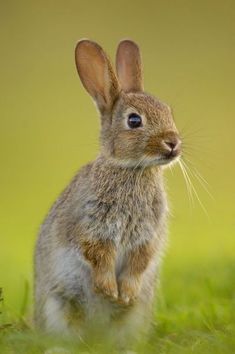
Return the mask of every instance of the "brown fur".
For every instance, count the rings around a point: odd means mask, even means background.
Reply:
[[[106,296],[109,296],[114,299],[118,297],[118,293],[115,272],[115,247],[112,241],[106,240],[105,242],[101,240],[89,240],[86,238],[80,237],[79,243],[81,248],[83,252],[84,257],[91,263],[93,271],[94,286],[94,290],[99,293],[101,293]]]
[[[79,242],[83,252],[85,258],[91,263],[94,268],[97,268],[98,271],[104,271],[108,269],[108,270],[113,267],[115,256],[115,248],[113,242],[109,240],[104,241],[102,240],[90,240],[85,237],[80,237]]]
[[[155,247],[154,242],[147,242],[143,244],[141,244],[134,249],[129,252],[127,260],[126,269],[126,274],[130,275],[131,276],[137,276],[137,277],[145,271],[156,250],[156,245]]]
[[[128,303],[128,302],[132,303],[137,297],[139,292],[142,273],[146,270],[148,265],[152,258],[156,249],[156,245],[154,245],[154,242],[147,242],[147,243],[139,245],[134,249],[133,249],[128,253],[126,262],[125,269],[119,280],[119,286],[120,302]]]

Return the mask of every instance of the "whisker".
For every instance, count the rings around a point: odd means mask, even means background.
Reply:
[[[209,190],[208,188],[210,187],[209,183],[206,180],[199,172],[196,168],[191,162],[191,161],[184,157],[184,159],[182,159],[182,161],[185,167],[191,175],[192,176],[196,178],[204,189],[208,194],[211,198],[213,200],[215,200],[213,196]],[[189,167],[186,163],[187,162],[183,160],[185,159],[186,160],[192,165],[191,170]]]
[[[185,159],[189,163],[200,178],[201,180],[209,186],[209,184],[207,180],[202,176],[196,168],[195,166],[188,158],[184,157],[183,156],[183,160]],[[185,165],[189,168],[186,163],[184,160]]]
[[[183,175],[185,182],[188,196],[190,204],[190,208],[193,204],[194,206],[194,202],[191,186],[188,180],[187,176],[185,172],[184,166],[182,164],[180,160],[179,161],[178,160],[179,164],[179,165]]]
[[[201,207],[207,216],[208,218],[209,216],[206,209],[201,200],[199,197],[199,196],[193,184],[185,167],[185,161],[184,163],[182,159],[181,161],[183,167],[184,165],[184,170],[186,175],[187,175],[189,182],[190,180],[191,187],[193,192]]]
[[[171,164],[169,166],[172,176],[173,174],[173,170]]]

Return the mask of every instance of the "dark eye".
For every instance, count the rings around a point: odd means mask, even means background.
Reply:
[[[141,126],[142,125],[142,121],[141,117],[137,114],[135,113],[131,113],[128,117],[128,126],[131,128],[137,128]]]

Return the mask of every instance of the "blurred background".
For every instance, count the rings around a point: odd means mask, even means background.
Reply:
[[[171,208],[169,247],[165,258],[163,274],[178,268],[181,272],[195,270],[200,264],[200,270],[221,263],[223,274],[234,259],[235,247],[235,159],[234,146],[235,113],[234,96],[235,72],[235,2],[231,0],[217,1],[204,0],[190,1],[127,0],[111,1],[25,1],[10,0],[1,3],[0,22],[1,63],[0,68],[1,86],[0,101],[0,159],[1,163],[0,186],[0,284],[4,291],[5,305],[16,314],[20,312],[25,301],[25,288],[29,287],[32,296],[33,250],[38,228],[52,203],[80,166],[95,158],[98,152],[99,120],[94,105],[79,81],[74,62],[74,49],[77,41],[84,37],[92,39],[101,44],[113,59],[119,39],[131,38],[140,45],[143,58],[146,90],[172,106],[177,125],[185,140],[185,161],[190,169],[188,171],[201,202],[194,196],[194,202],[190,201],[183,176],[178,165],[166,172],[166,182]],[[187,284],[179,283],[179,291],[187,288]],[[199,180],[204,184],[211,194],[211,198]]]

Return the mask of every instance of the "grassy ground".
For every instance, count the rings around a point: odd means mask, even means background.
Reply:
[[[155,311],[155,319],[150,336],[147,340],[142,341],[136,350],[139,353],[186,353],[224,354],[235,352],[235,294],[234,283],[235,265],[232,261],[226,261],[209,262],[200,265],[196,263],[190,267],[185,263],[174,267],[168,262],[162,273],[162,282]],[[88,343],[64,342],[58,338],[47,338],[40,336],[31,329],[25,321],[25,315],[20,318],[14,318],[2,301],[0,336],[0,353],[8,354],[13,353],[45,353],[48,349],[56,346],[69,349],[71,353],[110,353],[114,352],[107,343],[97,344]],[[26,304],[22,304],[23,312]],[[59,349],[54,353],[61,353]]]

